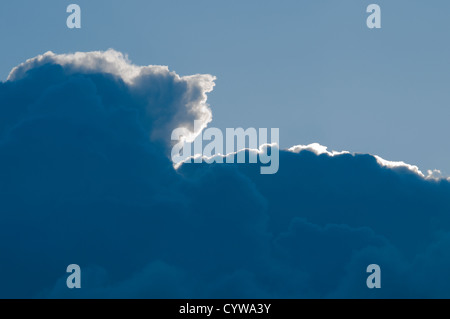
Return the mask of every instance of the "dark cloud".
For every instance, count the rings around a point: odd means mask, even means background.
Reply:
[[[275,175],[260,175],[259,164],[184,164],[176,171],[168,156],[171,130],[179,125],[192,129],[194,119],[202,120],[205,126],[212,118],[206,102],[206,93],[212,90],[214,77],[207,75],[180,77],[163,66],[138,67],[131,65],[122,55],[113,51],[67,55],[46,54],[17,67],[0,87],[0,250],[0,297],[87,297],[91,298],[142,297],[194,298],[199,297],[295,297],[446,297],[449,280],[444,274],[450,263],[450,195],[450,184],[447,180],[424,176],[417,168],[403,163],[392,163],[370,155],[328,152],[320,145],[300,146],[280,151],[280,168]],[[382,271],[382,290],[369,290],[366,286],[366,266],[373,263],[380,264]],[[78,263],[82,270],[82,289],[69,290],[65,285],[67,264]]]

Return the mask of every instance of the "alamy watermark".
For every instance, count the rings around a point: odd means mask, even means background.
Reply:
[[[369,289],[377,288],[381,288],[381,269],[379,265],[375,264],[370,264],[369,266],[368,264],[366,271],[367,273],[371,273],[368,277],[366,281],[366,284]]]
[[[66,281],[66,283],[67,287],[71,289],[76,288],[81,288],[81,269],[79,265],[75,264],[71,264],[67,266],[66,272],[71,273],[68,277]]]
[[[66,24],[69,29],[81,29],[81,9],[79,5],[75,4],[71,4],[67,6],[66,12],[71,14],[67,17]],[[379,5],[375,4],[371,4],[367,6],[366,12],[371,14],[367,18],[366,22],[368,29],[375,29],[373,28],[380,29],[381,27],[381,9]]]
[[[71,14],[67,17],[66,22],[67,27],[70,29],[76,28],[77,29],[81,28],[81,9],[79,5],[75,4],[71,4],[67,6],[66,12]]]
[[[200,132],[201,136],[196,138],[192,143],[186,142],[186,137],[192,135],[188,129],[181,127],[173,130],[171,136],[171,141],[178,141],[172,148],[171,156],[172,160],[175,164],[186,163],[236,163],[245,163],[248,156],[248,163],[256,163],[265,164],[260,167],[261,174],[274,174],[278,171],[279,165],[279,128],[270,128],[270,143],[268,143],[268,137],[269,133],[267,128],[248,128],[245,130],[242,128],[226,128],[225,135],[220,129],[212,127],[201,130],[202,126],[202,121],[194,121],[194,132]],[[224,148],[224,136],[225,138],[225,151]],[[206,145],[203,143],[207,141]]]

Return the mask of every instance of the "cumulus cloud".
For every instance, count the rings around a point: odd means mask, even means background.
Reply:
[[[297,145],[292,147],[287,150],[294,153],[299,153],[303,151],[308,151],[312,152],[317,155],[325,154],[328,156],[333,156],[345,154],[351,154],[347,151],[328,151],[326,146],[321,145],[317,143],[313,143],[308,145]],[[408,164],[402,161],[391,161],[384,159],[377,155],[373,155],[379,165],[382,166],[394,169],[404,169],[412,172],[422,177],[426,176],[421,172],[417,166]],[[430,177],[435,176],[433,177],[439,176],[440,172],[438,169],[433,171],[428,171],[428,176]]]
[[[13,70],[5,83],[0,83],[0,225],[0,297],[105,298],[125,297],[142,298],[148,297],[187,298],[210,297],[232,298],[353,297],[445,297],[450,280],[440,274],[450,265],[450,256],[446,253],[450,240],[450,183],[433,172],[426,176],[413,166],[383,160],[376,156],[343,152],[330,152],[323,146],[315,144],[280,150],[279,171],[272,175],[261,175],[259,164],[183,163],[175,170],[167,152],[172,128],[182,126],[192,129],[195,119],[207,125],[211,118],[211,111],[206,103],[206,94],[213,89],[214,77],[209,75],[180,76],[161,66],[135,66],[118,51],[60,54],[48,53],[27,61]],[[66,266],[73,263],[80,264],[82,271],[82,290],[70,290],[65,286]],[[367,264],[378,263],[382,270],[382,289],[369,291],[365,285]],[[266,145],[257,152],[266,152],[273,146]]]
[[[151,65],[147,66],[137,66],[132,64],[126,56],[119,52],[111,49],[107,51],[81,52],[70,54],[56,54],[49,52],[26,61],[13,69],[7,79],[7,83],[25,82],[31,77],[41,77],[40,72],[46,72],[47,68],[52,68],[52,75],[47,75],[46,79],[52,81],[50,85],[61,79],[56,77],[74,78],[83,75],[95,81],[96,75],[109,75],[119,91],[115,96],[120,99],[114,102],[110,97],[105,106],[128,108],[138,113],[141,123],[154,139],[160,139],[169,144],[171,131],[178,127],[186,127],[191,134],[185,138],[192,141],[199,133],[212,119],[212,114],[207,102],[207,94],[213,90],[215,77],[208,74],[199,74],[181,77],[166,66]],[[199,127],[194,131],[194,120],[200,121]],[[97,87],[95,89],[112,89]]]
[[[299,153],[302,151],[309,151],[314,153],[317,155],[325,154],[329,156],[332,156],[344,154],[348,154],[350,152],[346,151],[342,151],[340,152],[334,151],[328,151],[326,146],[321,145],[317,143],[311,143],[313,144],[305,145],[297,145],[293,146],[287,150],[295,153]]]

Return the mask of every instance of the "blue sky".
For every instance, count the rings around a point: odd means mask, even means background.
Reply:
[[[216,89],[208,96],[215,118],[210,125],[218,127],[280,127],[280,147],[317,142],[332,149],[375,154],[391,160],[400,160],[417,165],[423,170],[438,169],[450,174],[450,154],[448,125],[450,94],[450,43],[446,40],[449,28],[447,17],[450,7],[448,1],[434,1],[432,7],[424,1],[377,1],[382,10],[382,30],[370,30],[365,26],[367,1],[197,1],[77,1],[82,10],[82,30],[70,30],[65,26],[67,1],[20,1],[3,1],[0,5],[0,37],[3,49],[0,61],[0,78],[5,79],[11,68],[27,59],[50,50],[56,53],[113,49],[126,53],[134,63],[139,65],[156,64],[167,65],[181,75],[207,73],[217,76]]]

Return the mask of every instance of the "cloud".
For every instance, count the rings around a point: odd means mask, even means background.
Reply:
[[[211,111],[206,103],[206,94],[212,90],[215,77],[208,75],[180,76],[161,66],[135,66],[117,51],[59,54],[48,53],[27,61],[13,70],[5,83],[0,83],[0,219],[0,297],[98,298],[105,297],[231,298],[362,297],[447,297],[445,288],[450,283],[445,274],[450,258],[447,253],[450,235],[450,183],[436,174],[427,177],[412,165],[385,161],[373,155],[326,151],[326,147],[316,144],[280,150],[279,171],[272,175],[261,175],[259,164],[184,163],[176,170],[169,158],[170,132],[176,126],[193,127],[194,119],[206,124],[211,120]],[[65,285],[66,267],[74,262],[82,268],[82,289],[70,291]],[[382,290],[369,290],[365,285],[367,264],[378,263],[382,270]],[[273,146],[266,145],[257,152],[266,152]]]
[[[295,153],[299,153],[302,151],[309,151],[315,153],[316,155],[327,154],[328,156],[332,156],[344,154],[348,154],[350,152],[346,151],[337,152],[335,151],[328,151],[326,146],[321,145],[317,143],[311,143],[313,144],[305,145],[299,145],[293,146],[287,150]]]
[[[328,151],[326,146],[321,145],[317,143],[313,143],[308,145],[297,145],[292,147],[287,150],[294,153],[299,153],[303,151],[309,151],[319,155],[325,154],[329,156],[333,156],[345,154],[351,154],[347,151]],[[393,161],[385,160],[379,156],[375,155],[374,156],[380,166],[382,166],[394,169],[405,169],[410,171],[422,177],[426,176],[421,172],[417,166],[408,164],[404,162],[400,161]],[[432,176],[436,177],[440,172],[438,169],[433,171],[428,171],[428,175],[431,179]]]
[[[94,83],[96,92],[91,92],[104,100],[104,106],[111,108],[123,108],[136,112],[143,128],[148,131],[153,139],[160,139],[169,144],[171,131],[178,127],[186,127],[192,134],[186,138],[192,140],[212,120],[212,114],[207,102],[207,94],[213,90],[215,77],[208,74],[199,74],[181,77],[166,66],[135,66],[121,53],[111,49],[104,52],[99,51],[57,55],[51,52],[30,59],[16,67],[11,71],[7,79],[6,86],[11,83],[22,83],[25,87],[30,78],[38,78],[45,81],[37,89],[50,89],[60,81],[78,78],[82,76],[88,78],[95,82],[98,77],[108,76],[111,80],[102,87],[98,83]],[[119,90],[115,94],[109,95],[112,86]],[[194,120],[200,121],[199,127],[194,131]],[[25,102],[37,99],[37,96],[30,93],[30,99]],[[47,92],[38,91],[39,94]],[[37,91],[34,87],[31,91]],[[43,76],[44,71],[47,75]]]

